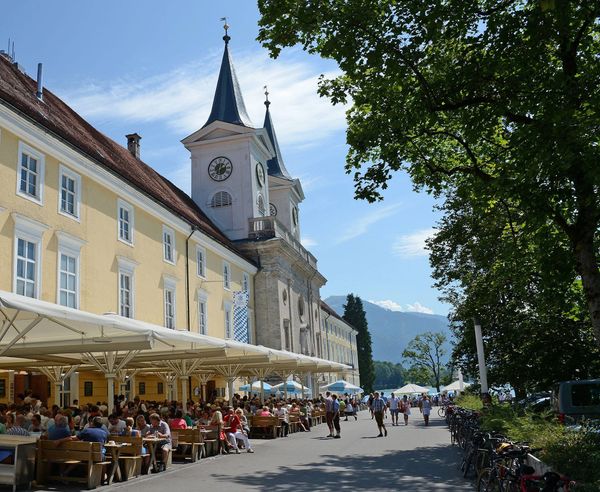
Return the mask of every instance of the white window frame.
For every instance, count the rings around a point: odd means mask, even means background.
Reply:
[[[19,141],[18,150],[17,175],[16,184],[16,194],[43,207],[44,201],[45,164],[45,155],[39,151],[35,149],[23,142]],[[24,153],[36,159],[38,163],[38,169],[37,196],[33,196],[26,192],[21,191],[20,187],[22,166],[22,157]]]
[[[233,304],[228,301],[224,301],[223,307],[224,317],[224,339],[234,339],[233,326]]]
[[[231,289],[231,266],[229,262],[225,261],[223,261],[222,276],[223,274],[223,288],[228,291],[232,290]]]
[[[206,278],[206,263],[207,259],[206,252],[206,248],[200,246],[196,246],[196,254],[197,272],[197,276],[201,278]],[[202,257],[202,261],[199,261],[200,254]]]
[[[135,270],[138,264],[138,263],[131,259],[119,256],[117,257],[118,265],[117,288],[117,299],[118,315],[123,316],[123,312],[121,302],[121,275],[128,275],[130,278],[130,314],[129,318],[134,319],[135,317]]]
[[[30,242],[36,244],[35,261],[34,298],[39,299],[41,291],[42,279],[42,272],[41,268],[42,264],[42,238],[43,234],[48,228],[48,226],[37,221],[17,213],[11,213],[12,217],[15,223],[14,230],[13,272],[13,292],[17,293],[17,272],[18,250],[18,238]]]
[[[164,327],[175,330],[177,326],[177,318],[176,314],[177,310],[177,304],[176,300],[177,290],[177,279],[163,274],[163,303],[164,323]],[[172,294],[171,295],[172,302],[172,326],[168,326],[168,311],[167,307],[168,293]]]
[[[208,335],[208,293],[202,289],[198,291],[198,332],[204,335]],[[204,313],[202,313],[201,306],[204,306]]]
[[[117,236],[118,240],[130,246],[134,245],[135,224],[134,207],[130,204],[121,199],[117,199]],[[121,230],[120,226],[121,222],[121,218],[120,213],[121,209],[126,209],[129,213],[129,230],[130,236],[129,240],[125,239],[121,237]]]
[[[57,292],[56,303],[61,306],[61,258],[63,254],[75,258],[75,274],[76,278],[75,287],[75,309],[80,309],[80,264],[81,248],[87,242],[62,231],[56,231],[56,235],[58,240],[57,261]]]
[[[250,291],[250,275],[246,272],[242,272],[242,290],[246,291],[248,294],[248,298],[250,299],[251,292]]]
[[[58,212],[59,214],[70,218],[79,222],[80,221],[81,201],[81,176],[62,164],[60,164],[59,168],[58,191]],[[75,182],[74,199],[74,214],[72,214],[67,211],[62,210],[62,184],[63,176],[67,177]]]
[[[174,230],[164,225],[163,224],[162,233],[163,257],[164,261],[175,266],[176,262],[175,235]],[[167,251],[170,246],[170,254],[171,258],[168,258]],[[167,243],[166,238],[170,238],[170,244]]]

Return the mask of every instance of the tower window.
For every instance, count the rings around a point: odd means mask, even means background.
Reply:
[[[219,191],[212,196],[211,203],[211,207],[214,208],[226,207],[232,205],[232,197],[228,192],[224,191]]]
[[[257,197],[257,205],[258,211],[261,216],[265,216],[266,214],[265,203],[263,198],[261,194],[260,193]]]

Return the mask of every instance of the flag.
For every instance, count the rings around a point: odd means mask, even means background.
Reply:
[[[247,291],[233,291],[234,331],[234,340],[245,343],[249,343],[248,322],[248,303],[249,297]]]

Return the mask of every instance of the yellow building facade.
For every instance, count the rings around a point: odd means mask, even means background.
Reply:
[[[204,232],[201,226],[185,219],[144,190],[99,164],[96,159],[27,116],[0,96],[0,289],[99,314],[110,312],[179,330],[189,330],[220,338],[233,338],[233,292],[248,290],[248,324],[249,342],[255,340],[254,326],[253,281],[257,268],[229,243]],[[85,402],[103,401],[107,396],[106,381],[100,373],[76,373],[70,378],[69,398]],[[164,399],[167,395],[167,383],[152,375],[136,375],[129,397],[143,392],[142,399]],[[0,400],[9,401],[14,393],[15,378],[23,375],[6,373],[0,377]],[[219,391],[226,385],[218,379],[215,384]],[[48,392],[51,399],[56,388],[49,385]],[[2,66],[5,71],[17,70],[12,67]],[[115,387],[118,395],[124,388]]]

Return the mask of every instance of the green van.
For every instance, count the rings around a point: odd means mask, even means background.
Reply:
[[[562,422],[567,423],[577,422],[583,419],[600,419],[600,379],[591,379],[589,380],[577,380],[561,382],[556,384],[552,396],[553,406],[559,417]]]

